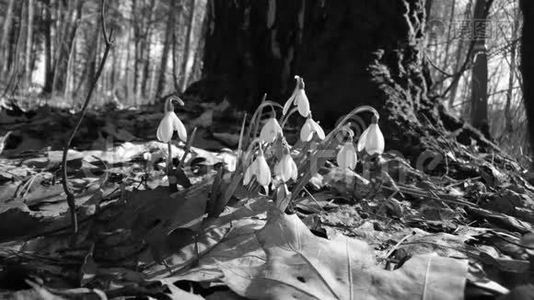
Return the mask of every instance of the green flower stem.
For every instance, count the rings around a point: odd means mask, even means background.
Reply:
[[[280,125],[283,130],[284,128],[284,127],[288,120],[290,116],[297,112],[298,111],[298,107],[294,107],[285,115],[284,115],[281,121],[281,123]]]
[[[326,137],[325,141],[329,139],[336,133],[340,130],[341,130],[345,123],[350,120],[351,117],[357,114],[368,111],[369,112],[373,113],[376,118],[379,119],[379,115],[378,111],[374,108],[370,106],[366,105],[362,106],[359,106],[354,109],[342,119],[342,120]]]
[[[263,108],[267,106],[276,107],[283,109],[283,107],[279,104],[275,102],[269,100],[267,101],[262,102],[256,111],[251,120],[251,125],[254,124],[254,131],[252,136],[255,138],[257,134],[259,129],[259,124],[261,119]],[[251,127],[249,127],[250,131]],[[250,137],[250,133],[249,131],[249,135]]]
[[[256,137],[259,126],[260,117],[261,117],[264,106],[278,107],[282,109],[283,109],[283,106],[278,103],[268,100],[266,100],[266,94],[264,94],[263,100],[257,108],[252,116],[247,133],[245,137],[247,140],[251,138],[251,136],[253,128],[254,128],[254,134],[252,138]],[[242,146],[246,146],[248,144],[244,142]]]
[[[312,157],[316,154],[322,151],[328,151],[328,149],[331,149],[336,146],[336,142],[333,138],[338,131],[343,130],[344,124],[349,121],[351,117],[357,114],[367,111],[373,113],[378,120],[379,116],[378,111],[372,107],[367,105],[358,107],[353,110],[343,118],[341,122],[331,131],[319,145],[314,153],[310,154],[310,157]],[[292,192],[292,200],[294,200],[304,188],[309,181],[312,177],[311,168],[312,166],[310,161],[299,168],[299,174],[303,174],[299,179],[295,187]],[[318,170],[325,164],[328,158],[317,154],[314,168],[315,167]]]

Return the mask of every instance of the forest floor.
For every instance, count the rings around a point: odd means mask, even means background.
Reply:
[[[437,141],[450,147],[446,155],[450,166],[464,165],[454,171],[428,172],[393,154],[385,153],[382,159],[397,166],[378,173],[372,171],[364,176],[328,163],[315,174],[285,214],[275,209],[271,198],[240,185],[224,210],[216,217],[206,217],[218,185],[231,185],[231,173],[219,170],[236,164],[236,151],[243,115],[224,104],[207,103],[180,109],[177,113],[189,128],[198,128],[190,153],[186,155],[182,189],[169,195],[165,168],[166,144],[156,141],[156,129],[162,116],[161,107],[88,113],[68,155],[69,181],[75,193],[81,230],[75,235],[71,233],[67,202],[61,184],[61,150],[77,119],[69,110],[44,107],[25,112],[15,107],[0,106],[0,298],[32,299],[142,297],[182,299],[256,299],[293,297],[302,299],[495,299],[516,288],[516,294],[530,287],[518,287],[534,282],[534,189],[526,178],[527,174],[514,162],[494,153],[480,153],[475,149],[451,142],[445,133]],[[173,144],[173,157],[178,162],[186,152],[183,142]],[[287,130],[296,140],[298,128]]]

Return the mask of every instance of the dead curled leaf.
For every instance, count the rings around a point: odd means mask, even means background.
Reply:
[[[401,267],[394,271],[388,271],[377,266],[372,250],[365,242],[341,236],[329,240],[314,236],[296,215],[287,215],[273,209],[265,227],[256,233],[258,240],[267,254],[267,260],[265,264],[254,269],[246,265],[240,265],[233,261],[218,264],[225,276],[223,280],[232,290],[241,296],[253,299],[409,299],[462,299],[467,271],[467,261],[441,257],[434,255],[417,255],[410,259]]]

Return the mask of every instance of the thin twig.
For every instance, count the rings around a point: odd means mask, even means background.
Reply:
[[[78,121],[64,147],[62,159],[62,167],[63,175],[62,181],[63,189],[67,197],[67,201],[71,217],[71,225],[74,233],[78,233],[78,226],[75,203],[75,197],[72,191],[70,190],[68,182],[67,165],[67,157],[68,151],[76,134],[80,127],[86,113],[88,105],[94,90],[105,65],[108,55],[113,44],[112,35],[114,31],[107,33],[105,19],[105,0],[101,0],[101,22],[105,43],[105,50],[98,69],[92,80],[92,82],[84,103]]]
[[[389,250],[385,256],[385,259],[388,259],[399,246],[410,237],[414,236],[415,234],[415,232],[413,232],[405,236],[400,240]]]

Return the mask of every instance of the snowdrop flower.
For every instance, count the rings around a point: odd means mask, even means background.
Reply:
[[[275,140],[279,133],[283,135],[283,132],[281,127],[276,119],[277,118],[271,117],[265,124],[262,128],[260,134],[260,140],[267,143],[271,143]]]
[[[254,175],[257,182],[267,190],[268,185],[271,183],[271,172],[269,167],[266,161],[262,150],[260,148],[260,153],[247,169],[244,174],[243,183],[244,185],[248,185],[251,181]]]
[[[349,141],[344,144],[341,149],[338,153],[336,159],[338,166],[344,169],[348,168],[349,169],[354,169],[356,165],[357,161],[357,157],[356,150],[354,146],[352,141]]]
[[[150,152],[146,152],[144,153],[143,154],[143,159],[146,161],[152,161],[152,154]]]
[[[297,80],[296,86],[292,94],[285,104],[283,108],[283,114],[286,115],[292,105],[296,105],[300,114],[304,117],[308,117],[310,113],[310,108],[309,101],[306,95],[304,88],[304,83],[303,78],[299,77],[300,76],[295,76],[296,82]]]
[[[324,131],[319,124],[312,119],[310,115],[304,124],[301,129],[300,136],[301,141],[305,142],[309,142],[312,138],[314,133],[316,133],[320,140],[322,140],[326,137]]]
[[[166,101],[165,106],[165,110],[163,118],[160,122],[157,131],[157,138],[162,142],[168,143],[172,138],[174,131],[177,131],[179,138],[185,143],[187,139],[187,133],[186,129],[184,125],[175,113],[174,108],[172,101],[175,100],[183,106],[183,102],[179,99],[169,97]]]
[[[275,165],[275,175],[279,177],[281,181],[285,183],[291,179],[296,180],[298,175],[298,169],[296,165],[289,152],[288,150],[283,156],[281,160]]]
[[[378,118],[374,115],[372,119],[372,124],[363,132],[359,139],[357,146],[357,150],[361,151],[365,149],[367,153],[371,155],[375,154],[382,154],[384,150],[385,144],[384,138],[382,133],[378,125]]]

